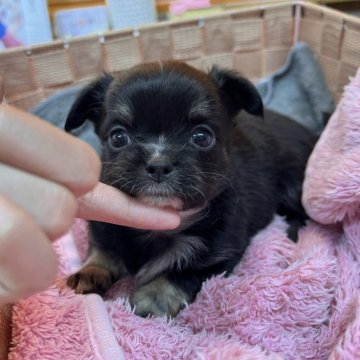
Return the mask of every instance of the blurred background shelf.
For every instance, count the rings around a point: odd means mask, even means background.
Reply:
[[[101,0],[47,0],[48,2],[49,11],[50,15],[52,15],[57,11],[67,9],[71,9],[75,8],[92,6],[105,5],[105,1]]]
[[[59,10],[75,8],[85,6],[90,6],[105,5],[105,0],[48,0],[49,10],[50,14],[52,15]],[[254,6],[259,6],[279,3],[285,0],[211,0],[211,4],[215,6],[222,6],[225,8],[243,7]],[[360,14],[360,1],[348,0],[309,0],[311,2],[323,5],[327,5],[342,11]],[[176,0],[157,0],[156,3],[157,10],[160,15],[168,12],[171,3]],[[287,1],[291,4],[292,0]]]

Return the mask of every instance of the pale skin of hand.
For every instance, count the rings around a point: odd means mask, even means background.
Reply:
[[[44,289],[51,284],[56,274],[57,260],[50,243],[68,231],[76,217],[113,223],[132,227],[157,230],[174,229],[179,225],[180,219],[178,213],[169,210],[153,208],[143,204],[115,189],[99,182],[100,167],[101,163],[95,151],[88,145],[41,120],[36,117],[5,104],[0,104],[0,302],[11,302]],[[2,83],[0,79],[0,99],[2,99]]]

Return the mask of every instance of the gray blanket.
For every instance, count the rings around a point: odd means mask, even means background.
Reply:
[[[258,83],[257,87],[262,97],[265,107],[287,116],[291,118],[305,126],[315,133],[320,134],[330,116],[335,111],[335,105],[329,90],[325,82],[322,71],[311,50],[305,43],[298,43],[292,49],[289,54],[285,65],[266,78]]]
[[[288,116],[298,122],[310,129],[314,133],[319,134],[326,124],[327,120],[335,108],[330,92],[325,83],[321,69],[310,49],[306,44],[299,43],[293,47],[284,66],[269,76],[258,83],[257,87],[263,99],[265,107]],[[71,106],[82,87],[77,86],[63,90],[53,95],[43,102],[32,109],[32,113],[48,121],[58,127],[63,128],[66,118]],[[94,132],[91,122],[86,122],[82,127],[73,132],[74,134],[90,144],[98,151],[100,150],[100,143]]]

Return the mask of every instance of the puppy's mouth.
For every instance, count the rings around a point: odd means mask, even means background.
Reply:
[[[163,208],[169,208],[177,210],[181,210],[183,207],[183,201],[178,198],[173,196],[155,195],[143,195],[139,197],[139,200],[149,205],[158,207]]]
[[[149,205],[158,207],[163,208],[171,208],[177,210],[182,210],[184,205],[183,201],[179,197],[177,193],[173,190],[166,186],[151,186],[140,194],[139,193],[138,199],[143,202]]]

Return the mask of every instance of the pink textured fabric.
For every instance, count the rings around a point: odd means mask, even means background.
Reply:
[[[304,204],[316,223],[310,221],[300,234],[298,244],[291,242],[286,235],[286,223],[279,217],[253,239],[241,262],[229,277],[216,276],[206,282],[196,300],[171,321],[161,318],[141,318],[134,315],[126,298],[134,290],[130,279],[123,279],[111,288],[104,300],[97,295],[77,296],[64,286],[64,276],[76,270],[85,256],[87,245],[85,223],[78,221],[74,226],[72,232],[58,241],[55,248],[60,257],[59,278],[50,289],[15,304],[13,340],[10,359],[106,359],[199,359],[203,360],[262,359],[360,359],[360,183],[360,70],[346,90],[345,94],[309,161],[304,189]]]
[[[343,220],[358,210],[360,198],[360,82],[359,70],[357,75],[345,89],[345,93],[329,123],[322,135],[310,159],[307,169],[307,177],[304,189],[304,204],[309,215],[315,220],[324,224],[328,224]]]

